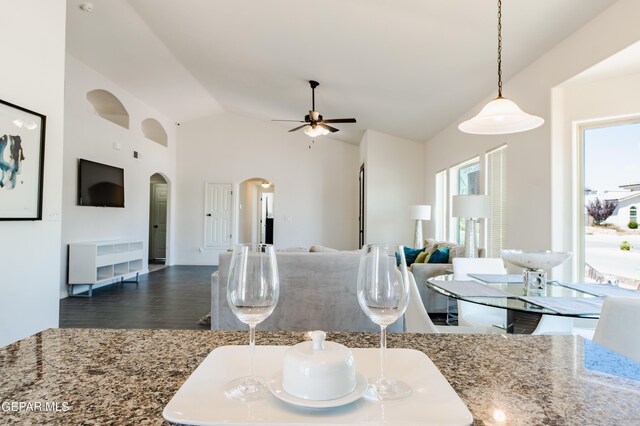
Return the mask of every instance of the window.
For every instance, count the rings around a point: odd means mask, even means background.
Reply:
[[[507,231],[506,220],[506,214],[507,200],[506,196],[507,170],[506,164],[507,156],[507,147],[506,145],[486,153],[486,170],[487,176],[486,180],[487,186],[486,192],[490,199],[491,205],[491,211],[487,223],[487,257],[500,257],[501,251],[505,245]]]
[[[453,168],[452,169],[451,195],[475,195],[480,194],[480,165],[478,157]],[[461,244],[465,242],[465,228],[466,222],[464,218],[452,218],[450,225],[451,235],[451,240]]]
[[[635,206],[631,206],[629,212],[629,222],[637,223],[637,210]]]
[[[438,241],[446,241],[447,219],[447,204],[448,199],[447,194],[447,171],[443,170],[435,175],[435,204],[434,213],[435,235],[435,239]]]

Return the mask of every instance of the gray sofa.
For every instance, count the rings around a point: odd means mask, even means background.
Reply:
[[[307,331],[317,329],[328,331],[379,332],[379,327],[366,316],[358,304],[356,288],[360,257],[359,252],[277,252],[276,257],[278,266],[280,283],[280,294],[278,304],[270,317],[257,326],[257,330],[276,330]],[[211,329],[245,330],[249,327],[238,320],[227,304],[226,293],[231,254],[227,252],[220,255],[218,271],[212,274]],[[387,328],[390,332],[401,332],[404,328],[404,321],[402,317]]]
[[[448,274],[452,272],[452,259],[456,257],[464,257],[464,246],[453,243],[445,243],[439,242],[438,246],[446,245],[450,247],[449,263],[443,264],[415,263],[411,265],[410,269],[414,276],[423,302],[426,308],[428,313],[447,313],[448,298],[430,289],[426,285],[426,281],[430,278],[440,275]],[[478,251],[479,257],[485,257],[485,250],[481,248]],[[457,309],[453,303],[451,312],[457,312]],[[435,243],[431,239],[429,243]]]

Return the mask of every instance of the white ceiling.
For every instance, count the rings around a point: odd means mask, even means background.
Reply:
[[[496,90],[497,3],[493,0],[95,0],[93,13],[80,12],[78,0],[69,0],[67,18],[67,49],[69,53],[97,70],[132,94],[178,122],[185,121],[225,110],[266,121],[273,119],[302,119],[311,107],[310,78],[320,82],[316,95],[316,109],[326,118],[356,117],[359,123],[335,125],[342,130],[333,137],[357,144],[366,128],[424,142]],[[503,0],[503,78],[507,80],[616,1],[614,0]],[[283,132],[294,125],[283,123]]]

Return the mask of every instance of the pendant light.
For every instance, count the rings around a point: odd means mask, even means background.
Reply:
[[[488,103],[475,117],[462,123],[457,127],[464,133],[491,135],[492,134],[505,134],[523,132],[539,127],[545,122],[543,118],[526,113],[519,108],[516,103],[502,96],[502,36],[501,32],[502,28],[501,22],[502,14],[502,1],[498,0],[498,94],[497,98]]]

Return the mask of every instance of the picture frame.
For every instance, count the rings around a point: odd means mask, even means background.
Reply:
[[[44,162],[46,122],[46,116],[0,99],[0,221],[15,220],[42,220],[42,205]]]

